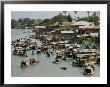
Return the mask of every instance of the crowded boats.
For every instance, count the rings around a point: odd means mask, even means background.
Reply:
[[[45,30],[43,33],[43,35],[38,35],[39,32],[40,34],[40,31],[34,31],[32,32],[37,33],[37,38],[38,40],[42,42],[42,45],[40,46],[38,46],[38,43],[33,41],[29,38],[25,37],[27,38],[21,38],[17,39],[14,41],[12,41],[12,45],[14,49],[13,51],[13,55],[19,56],[22,57],[28,57],[27,52],[30,51],[32,52],[32,55],[36,55],[35,54],[39,55],[39,54],[41,55],[42,53],[47,55],[47,57],[51,58],[52,55],[56,55],[56,56],[52,62],[54,64],[58,64],[62,63],[62,61],[70,60],[72,61],[72,65],[75,67],[84,67],[84,74],[94,74],[95,69],[94,69],[95,64],[100,64],[100,60],[99,49],[95,44],[91,43],[86,43],[86,45],[84,44],[77,43],[73,43],[71,42],[73,37],[70,39],[71,34],[71,31],[65,31],[64,33],[64,31],[62,32],[58,35],[54,36],[50,34],[45,34]],[[22,60],[21,63],[21,68],[26,67],[27,67],[32,64],[38,64],[39,62],[40,61],[33,59],[32,59],[25,61],[26,60]],[[68,40],[64,38],[66,33],[69,33],[70,35],[70,36],[68,35],[69,36]],[[35,38],[36,40],[36,36],[32,37],[30,38]],[[85,36],[83,36],[83,39],[85,39]],[[58,29],[55,31],[58,32]],[[74,38],[76,37],[73,34]],[[61,36],[64,36],[64,37],[61,38]],[[54,31],[53,35],[55,33]],[[60,37],[58,39],[58,36]],[[78,32],[77,34],[79,35]],[[60,39],[61,40],[57,40],[59,39]],[[63,33],[63,35],[61,34]],[[90,37],[92,37],[91,35]],[[86,38],[88,38],[87,36]],[[92,62],[92,66],[91,64]],[[62,67],[61,69],[63,69]],[[67,39],[67,36],[66,37]]]

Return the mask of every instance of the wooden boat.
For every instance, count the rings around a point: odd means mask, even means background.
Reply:
[[[37,51],[36,52],[37,54],[41,54],[41,47],[37,47]]]
[[[86,66],[88,67],[85,67],[84,71],[84,75],[90,75],[94,74],[94,72],[91,66]]]
[[[13,50],[13,55],[23,56],[27,56],[26,51],[26,49],[21,47],[15,47],[14,52]]]
[[[56,59],[51,63],[57,64],[61,63],[65,57],[63,56],[65,55],[60,55],[56,57]]]
[[[34,58],[32,59],[30,59],[30,65],[33,64],[38,64],[39,62],[39,60],[35,60]]]
[[[22,59],[21,64],[21,68],[24,68],[29,66],[29,61],[23,61]]]
[[[56,59],[58,60],[55,60],[51,63],[58,64],[62,62],[62,60],[60,59]]]
[[[99,64],[100,64],[100,57],[97,57],[96,59],[96,63]]]
[[[36,50],[36,45],[31,44],[29,47],[30,50]]]
[[[51,55],[51,53],[50,52],[46,52],[47,56],[50,57]]]
[[[67,70],[67,67],[61,67],[62,70]]]
[[[86,75],[90,75],[94,74],[95,68],[96,70],[95,62],[89,62],[91,63],[86,63],[84,66],[84,74]]]
[[[35,60],[33,57],[32,59],[29,60],[31,61],[24,60],[26,61],[22,60],[21,63],[21,68],[24,68],[29,66],[30,65],[34,65],[39,63],[40,61],[39,60]]]

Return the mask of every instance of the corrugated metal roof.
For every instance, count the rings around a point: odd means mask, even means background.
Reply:
[[[36,26],[34,27],[39,29],[40,28],[47,28],[44,26]]]
[[[92,22],[83,21],[80,21],[76,22],[70,25],[76,25],[80,26],[92,24]]]
[[[98,37],[99,33],[90,33],[90,35],[94,37]]]
[[[61,33],[74,33],[74,31],[61,31]]]
[[[92,24],[86,24],[83,26],[79,26],[80,29],[100,29],[100,24],[96,26],[94,23],[90,23]]]

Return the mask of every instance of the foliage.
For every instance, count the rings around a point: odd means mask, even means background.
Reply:
[[[72,22],[72,19],[70,15],[68,15],[68,22]]]
[[[61,13],[60,13],[57,15],[49,19],[50,18],[43,19],[45,20],[37,19],[38,20],[27,18],[22,18],[24,19],[19,18],[18,20],[12,19],[11,22],[12,27],[11,25],[12,28],[18,27],[19,28],[32,27],[33,28],[38,25],[43,26],[51,25],[52,24],[56,24],[54,23],[59,22],[59,25],[62,25],[62,22],[66,21],[71,22],[72,22],[72,20],[71,15],[68,15],[66,16],[67,11],[63,11],[64,15]]]
[[[59,13],[59,14],[50,19],[45,19],[39,24],[41,25],[45,25],[45,26],[56,23],[57,22],[59,22],[59,25],[62,25],[62,22],[66,21],[71,22],[72,22],[72,19],[70,15],[67,16],[62,14],[63,13]]]
[[[94,11],[93,15],[87,17],[79,18],[78,20],[91,22],[94,22],[95,26],[96,25],[100,24],[97,22],[100,20],[99,15],[98,17]]]
[[[22,28],[22,29],[26,27],[29,27],[34,28],[36,26],[40,25],[41,26],[45,26],[49,25],[54,24],[57,22],[60,24],[58,25],[63,25],[61,24],[65,21],[72,22],[72,18],[71,15],[67,14],[69,15],[66,15],[67,11],[63,11],[63,13],[59,13],[59,14],[49,19],[50,18],[43,19],[45,20],[37,19],[23,18],[19,18],[18,20],[12,19],[11,22],[11,28]],[[88,17],[85,17],[81,18],[77,17],[77,20],[87,21],[92,22],[94,22],[95,26],[96,25],[100,24],[98,22],[100,18],[99,19],[99,15],[98,17],[95,11],[93,14],[94,15],[89,16],[90,11],[87,11]],[[74,11],[75,17],[76,20],[77,11]]]
[[[12,19],[11,22],[11,28],[14,28],[18,26],[18,22],[14,19]]]
[[[34,19],[26,18],[22,18],[24,19],[19,18],[18,20],[12,19],[11,22],[11,27],[13,28],[17,28],[15,27],[19,28],[24,29],[22,28],[29,27],[33,27],[33,26],[35,22],[35,20]]]

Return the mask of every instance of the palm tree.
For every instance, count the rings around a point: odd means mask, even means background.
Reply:
[[[92,13],[94,14],[92,15],[97,16],[97,13],[95,12]]]
[[[97,15],[98,16],[100,16],[100,12],[98,10]]]
[[[90,11],[87,11],[88,16],[89,18],[89,15]]]
[[[65,15],[66,16],[67,11],[63,11],[63,12]]]
[[[75,20],[77,20],[76,13],[77,15],[77,11],[74,11],[75,15]]]

